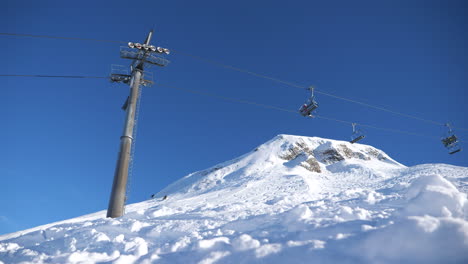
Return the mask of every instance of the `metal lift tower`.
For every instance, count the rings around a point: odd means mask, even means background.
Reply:
[[[122,108],[126,111],[126,118],[123,133],[120,139],[120,150],[115,171],[111,194],[107,213],[107,217],[115,218],[123,215],[126,199],[126,193],[129,165],[132,159],[131,154],[132,145],[134,140],[134,132],[136,108],[140,93],[140,85],[150,85],[154,82],[145,78],[144,67],[152,65],[165,66],[170,62],[163,57],[164,54],[170,54],[168,49],[149,45],[152,37],[153,31],[152,29],[145,40],[144,44],[129,42],[127,47],[120,47],[120,58],[129,59],[133,61],[130,66],[131,74],[121,73],[112,73],[110,77],[112,82],[121,82],[130,85],[130,94]]]

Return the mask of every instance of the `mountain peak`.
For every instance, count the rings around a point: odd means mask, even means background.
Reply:
[[[366,161],[377,160],[397,166],[404,166],[392,159],[384,152],[371,146],[356,143],[352,144],[348,142],[316,137],[309,137],[290,135],[281,134],[272,139],[273,142],[277,141],[281,142],[281,152],[280,157],[284,159],[291,160],[303,155],[307,156],[311,163],[319,162],[325,165],[330,165],[344,160],[357,159]],[[316,172],[321,172],[317,170]]]
[[[382,151],[370,146],[361,144],[352,144],[348,142],[322,138],[280,134],[263,144],[257,147],[252,151],[232,160],[218,164],[208,169],[189,174],[180,180],[170,185],[156,195],[161,196],[173,193],[205,193],[209,191],[225,188],[250,180],[255,181],[268,178],[272,179],[281,175],[310,175],[314,173],[332,173],[362,170],[377,177],[383,175],[380,170],[397,169],[406,167],[391,158]]]

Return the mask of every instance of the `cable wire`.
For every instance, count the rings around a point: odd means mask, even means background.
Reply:
[[[307,87],[287,81],[261,74],[247,70],[239,68],[229,65],[210,59],[205,58],[198,56],[189,54],[184,52],[176,51],[172,50],[172,52],[177,54],[178,53],[182,55],[196,59],[208,63],[225,68],[240,72],[249,74],[253,76],[258,77],[265,79],[271,80],[275,82],[281,83],[290,86],[303,89]]]
[[[217,61],[190,54],[177,51],[172,51],[201,61],[202,61],[218,66],[240,72],[249,74],[253,76],[262,78],[270,80],[293,87],[303,89],[307,89],[307,87],[302,85],[272,77],[254,72],[229,65],[221,63]],[[411,118],[430,123],[438,125],[445,125],[442,123],[438,122],[421,118],[406,114],[384,108],[355,100],[335,95],[321,91],[322,90],[314,89],[315,92],[323,95],[350,102],[383,111],[403,116],[409,118]]]
[[[219,62],[215,60],[205,58],[180,51],[176,51],[172,50],[172,52],[176,53],[202,61],[211,64],[224,68],[248,74],[257,77],[269,80],[287,85],[291,87],[299,88],[303,89],[308,87],[287,81],[277,78],[233,66]],[[423,122],[430,123],[436,125],[444,125],[444,123],[439,122],[392,110],[382,107],[362,102],[357,100],[351,99],[344,97],[321,91],[316,89],[315,92],[327,96],[337,99],[357,104],[378,110],[401,116],[412,119],[418,120]],[[65,37],[54,36],[40,35],[26,34],[6,33],[0,33],[0,35],[12,36],[29,37],[42,38],[61,39],[72,40],[95,41],[104,42],[123,43],[127,43],[123,41],[111,40],[95,39],[87,38]],[[454,127],[460,130],[468,131],[468,128]],[[77,77],[70,77],[73,78],[79,78]]]
[[[353,123],[362,127],[366,127],[379,130],[388,131],[390,132],[404,134],[409,135],[422,137],[434,139],[440,139],[437,137],[433,136],[429,136],[421,134],[395,129],[386,128],[378,127],[371,125],[341,120],[333,118],[327,117],[320,115],[316,115],[315,117],[327,120],[343,123],[350,124],[350,125],[353,124]]]
[[[245,104],[253,105],[269,109],[292,113],[297,113],[297,111],[279,107],[261,103],[230,97],[219,95],[217,94],[190,89],[177,87],[175,86],[157,83],[157,85],[168,88],[187,92],[221,99],[233,102]],[[425,135],[396,129],[386,128],[360,123],[341,120],[320,115],[316,115],[315,117],[326,120],[333,121],[346,124],[352,124],[354,123],[362,127],[366,127],[374,129],[409,135],[428,138],[434,139],[438,139],[438,137]],[[16,76],[39,77],[62,78],[86,78],[105,79],[109,79],[109,77],[93,76],[68,76],[46,75],[0,75],[1,76]],[[460,141],[458,142],[462,143],[465,141]]]
[[[216,94],[205,92],[184,88],[176,87],[171,85],[161,84],[158,83],[159,86],[177,90],[188,92],[195,94],[198,94],[222,99],[234,102],[252,105],[258,106],[270,109],[273,109],[285,112],[297,114],[297,111],[260,103],[225,96],[221,96]],[[352,125],[350,124],[355,123],[360,126],[374,129],[409,135],[414,136],[423,137],[433,139],[439,139],[438,137],[425,135],[396,129],[386,128],[365,124],[347,121],[341,120],[320,115],[316,115],[315,117],[322,119]]]
[[[121,43],[125,43],[127,42],[113,40],[95,39],[90,38],[86,38],[66,37],[55,36],[39,35],[25,34],[7,33],[0,33],[0,35],[13,36],[25,37],[42,38],[59,39],[72,40],[91,41],[106,42]]]
[[[277,78],[273,77],[247,70],[239,68],[216,61],[211,59],[207,59],[202,57],[178,51],[173,51],[174,53],[178,53],[182,55],[190,57],[201,61],[225,68],[244,73],[257,77],[270,80],[276,82],[287,85],[293,87],[303,89],[307,89],[306,86],[287,81]],[[382,107],[373,105],[352,99],[344,97],[321,91],[322,90],[315,89],[314,92],[337,99],[357,104],[378,110],[413,119],[437,125],[445,125],[443,123],[428,119],[426,119],[411,115],[399,112]],[[468,130],[468,129],[464,128],[457,127],[457,129],[462,130]]]
[[[203,95],[212,97],[222,99],[233,102],[241,103],[246,104],[258,106],[265,108],[273,109],[287,112],[296,113],[296,111],[291,110],[274,106],[265,104],[258,103],[251,101],[224,96],[219,95],[211,93],[194,90],[185,88],[176,87],[171,85],[161,84],[157,83],[156,85],[160,85],[159,86],[168,88],[187,92],[195,94]]]
[[[69,75],[22,75],[4,74],[0,74],[1,77],[31,77],[50,78],[83,78],[102,79],[107,79],[110,77],[92,76],[87,76]]]

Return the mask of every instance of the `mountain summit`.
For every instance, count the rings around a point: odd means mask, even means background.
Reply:
[[[324,174],[363,171],[376,177],[385,177],[384,172],[393,169],[400,169],[405,167],[392,159],[382,151],[370,146],[314,137],[305,137],[289,135],[279,135],[271,140],[259,146],[252,151],[236,159],[222,163],[208,169],[190,174],[161,191],[159,195],[175,193],[187,193],[191,195],[230,187],[246,182],[252,183],[261,180],[266,180],[274,183],[286,175],[300,177],[304,182],[300,185],[307,185],[308,181],[316,178],[314,173]]]
[[[243,156],[185,176],[159,192],[154,199],[127,206],[125,216],[117,219],[105,219],[105,211],[10,234],[0,236],[0,263],[202,263],[468,263],[468,213],[467,188],[468,168],[439,164],[430,164],[407,167],[394,160],[382,151],[371,146],[321,138],[286,135],[279,135]]]

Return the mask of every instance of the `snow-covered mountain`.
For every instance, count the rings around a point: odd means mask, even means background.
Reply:
[[[370,146],[313,137],[280,135],[239,158],[219,164],[211,168],[188,175],[159,192],[154,199],[127,206],[125,216],[117,219],[106,219],[105,211],[10,234],[0,236],[0,263],[250,263],[468,263],[468,168],[439,164],[430,164],[408,167],[397,162],[381,151]]]

